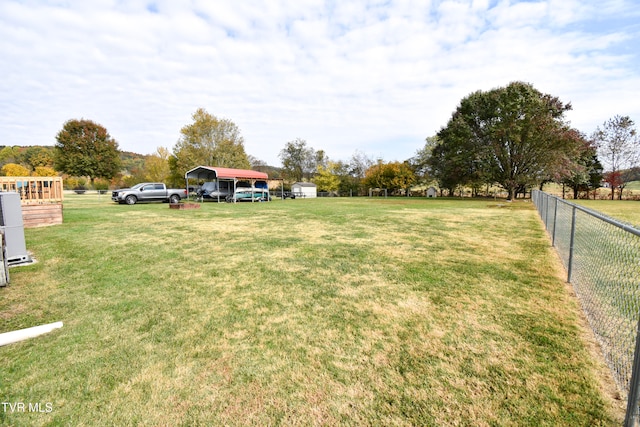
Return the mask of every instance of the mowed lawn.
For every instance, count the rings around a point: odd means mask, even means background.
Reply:
[[[40,403],[41,412],[0,410],[0,425],[185,425],[406,425],[533,426],[620,425],[622,403],[603,390],[603,364],[595,357],[577,303],[563,279],[564,275],[531,202],[507,203],[493,200],[348,198],[279,201],[238,205],[209,203],[196,210],[172,210],[165,204],[115,205],[105,196],[86,194],[65,199],[63,225],[25,230],[27,245],[38,263],[11,269],[11,284],[0,291],[0,332],[63,320],[65,327],[43,336],[0,348],[0,396],[3,402]]]
[[[640,201],[632,200],[587,200],[580,199],[576,200],[569,200],[569,202],[576,202],[576,203],[626,223],[632,225],[636,228],[640,228]]]

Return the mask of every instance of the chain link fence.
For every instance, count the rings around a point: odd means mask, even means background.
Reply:
[[[555,247],[568,273],[567,280],[572,284],[619,389],[628,401],[625,426],[638,425],[639,372],[640,358],[638,349],[640,302],[640,230],[594,211],[540,191],[532,191],[532,199]]]

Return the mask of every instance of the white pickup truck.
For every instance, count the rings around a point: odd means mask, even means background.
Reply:
[[[111,197],[113,201],[121,204],[124,203],[132,205],[138,202],[163,202],[178,203],[183,199],[187,197],[187,189],[167,189],[164,183],[139,183],[130,188],[114,190]]]

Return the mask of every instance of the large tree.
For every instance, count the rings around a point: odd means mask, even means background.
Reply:
[[[283,175],[290,180],[295,181],[301,181],[305,178],[309,178],[317,169],[316,165],[318,160],[325,161],[324,152],[320,152],[320,158],[317,158],[315,150],[307,145],[307,143],[304,139],[298,138],[296,140],[287,142],[284,147],[280,152],[279,156],[282,162],[283,168]]]
[[[561,176],[556,177],[555,182],[561,182],[570,187],[573,191],[573,198],[578,199],[580,191],[586,192],[588,197],[589,191],[599,188],[603,177],[603,168],[598,158],[596,148],[591,141],[587,140],[583,134],[575,130],[575,135],[581,142],[583,147],[578,158],[573,161],[568,163],[562,172]]]
[[[318,190],[333,193],[337,192],[340,188],[341,184],[341,180],[340,176],[342,165],[338,162],[327,161],[327,166],[320,164],[317,167],[317,174],[313,181],[318,186]]]
[[[96,178],[112,179],[120,171],[121,165],[119,154],[118,143],[110,136],[105,127],[90,120],[80,119],[82,120],[73,119],[66,122],[61,131],[57,134],[54,157],[54,168],[59,171],[74,176],[85,176],[90,178],[91,182]]]
[[[168,160],[170,156],[170,153],[168,149],[164,147],[158,147],[155,153],[145,159],[144,170],[146,180],[158,182],[166,182],[170,174],[169,164]]]
[[[173,150],[176,159],[177,175],[183,174],[188,170],[199,165],[247,169],[251,166],[244,148],[244,140],[237,125],[227,119],[220,119],[209,113],[204,108],[199,108],[192,116],[193,122],[183,127],[180,132],[181,136]]]
[[[615,189],[620,187],[620,199],[622,191],[626,183],[622,171],[636,166],[638,160],[640,144],[640,140],[637,135],[634,122],[627,116],[617,115],[607,121],[593,133],[592,138],[598,149],[598,152],[608,169],[607,180],[611,188],[611,198],[614,199]]]
[[[441,137],[447,135],[446,140],[442,140],[438,139],[430,154],[428,165],[432,178],[436,180],[440,188],[448,190],[449,195],[453,195],[457,188],[464,186],[478,187],[484,180],[491,181],[487,177],[489,168],[483,166],[479,159],[474,141],[471,134],[461,134],[459,129],[455,131],[459,133],[454,138],[445,133],[449,130],[442,130],[440,133]]]
[[[479,180],[496,182],[507,190],[509,199],[513,199],[517,189],[532,185],[548,175],[559,156],[573,156],[576,148],[572,139],[566,137],[568,127],[563,118],[565,112],[571,109],[571,105],[562,103],[557,97],[541,93],[528,83],[514,82],[507,86],[484,92],[479,90],[463,99],[446,126],[438,133],[439,145],[450,146],[442,151],[441,165],[447,165],[447,158],[453,159],[456,166],[449,173],[462,174],[461,180],[463,184]]]

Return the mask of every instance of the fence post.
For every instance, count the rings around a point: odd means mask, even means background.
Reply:
[[[638,408],[640,393],[640,386],[639,382],[640,370],[640,319],[639,321],[637,331],[636,341],[632,371],[631,381],[629,387],[628,399],[624,425],[626,427],[635,427],[638,416]]]
[[[558,198],[554,199],[555,203],[554,206],[554,210],[553,223],[554,225],[552,237],[552,247],[555,247],[556,232],[557,224],[557,218],[558,202]]]
[[[549,201],[549,197],[545,197],[544,200],[543,207],[544,205],[544,221],[546,229],[549,230],[548,213]]]
[[[576,223],[576,215],[577,209],[574,205],[572,208],[572,221],[571,225],[570,244],[570,250],[568,264],[568,280],[567,278],[568,283],[571,283],[573,266],[574,250],[575,231]]]

